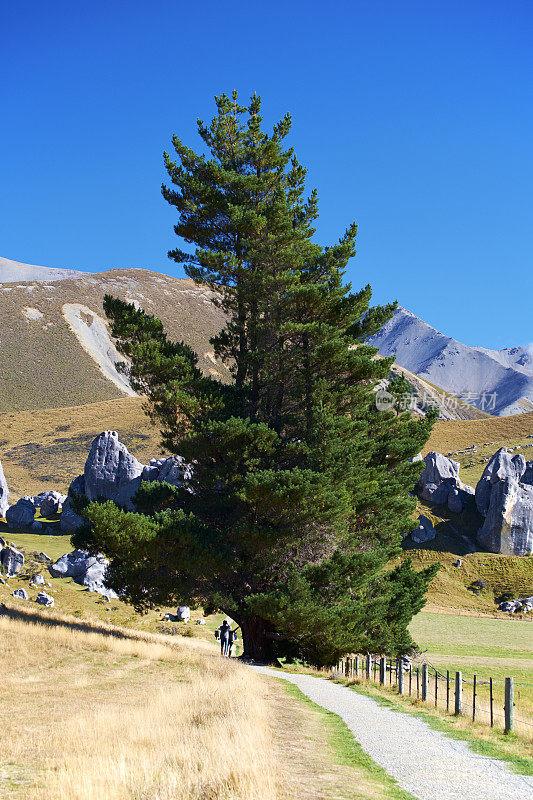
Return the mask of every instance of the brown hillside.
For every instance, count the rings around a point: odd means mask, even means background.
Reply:
[[[99,317],[103,317],[102,303],[105,292],[137,303],[149,313],[153,313],[162,319],[170,336],[189,343],[200,356],[199,364],[206,373],[227,375],[225,368],[214,362],[209,339],[223,327],[223,314],[211,303],[211,293],[207,288],[197,287],[190,279],[177,279],[146,270],[134,269],[118,269],[105,272],[52,282],[2,283],[0,289],[0,412],[71,406],[123,397],[121,390],[102,374],[100,368],[82,346],[63,315],[64,304],[80,304]]]

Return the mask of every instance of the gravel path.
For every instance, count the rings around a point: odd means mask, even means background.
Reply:
[[[313,676],[284,673],[264,667],[255,667],[256,672],[292,682],[311,700],[341,717],[346,723],[364,750],[383,768],[398,781],[399,785],[420,800],[521,800],[533,797],[533,779],[513,772],[501,761],[472,753],[466,741],[453,739],[436,730],[432,730],[426,722],[409,714],[395,712],[344,686]]]

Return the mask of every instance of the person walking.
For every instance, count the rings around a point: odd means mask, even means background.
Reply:
[[[232,632],[229,618],[226,618],[218,629],[216,629],[215,634],[216,639],[220,641],[221,649],[221,656],[231,657],[233,643],[237,640],[236,628]]]
[[[231,635],[231,627],[228,619],[225,619],[219,629],[218,629],[221,647],[221,656],[227,656],[230,649]]]

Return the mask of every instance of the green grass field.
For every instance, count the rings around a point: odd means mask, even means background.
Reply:
[[[449,669],[451,675],[460,669],[466,682],[463,689],[466,714],[471,713],[473,685],[473,675],[477,676],[476,702],[478,719],[483,722],[489,722],[489,687],[486,681],[492,677],[495,702],[495,719],[500,728],[503,721],[504,681],[505,677],[513,677],[515,684],[515,716],[517,729],[526,736],[533,733],[533,620],[513,618],[504,619],[426,612],[421,612],[411,621],[410,630],[422,653],[415,666],[425,660],[443,674]],[[430,678],[430,696],[433,696],[434,679]],[[444,686],[442,682],[440,702],[444,702]]]

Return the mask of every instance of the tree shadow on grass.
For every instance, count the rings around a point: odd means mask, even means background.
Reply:
[[[94,633],[112,638],[133,641],[143,641],[146,639],[140,633],[135,631],[129,632],[117,629],[109,628],[103,625],[70,619],[66,620],[51,616],[49,617],[37,612],[9,607],[3,603],[0,603],[0,616],[6,617],[12,620],[39,625],[43,627],[66,629],[86,633]]]

